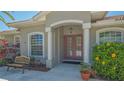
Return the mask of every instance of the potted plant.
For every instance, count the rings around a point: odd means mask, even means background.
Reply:
[[[81,65],[81,71],[80,71],[82,79],[85,80],[89,80],[90,76],[90,66],[88,64],[84,63],[82,64]]]

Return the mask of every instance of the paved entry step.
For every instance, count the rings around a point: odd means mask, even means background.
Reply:
[[[63,63],[74,64],[79,64],[83,61],[79,60],[63,60]]]

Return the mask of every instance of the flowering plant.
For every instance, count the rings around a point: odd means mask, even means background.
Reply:
[[[102,76],[102,77],[107,79],[110,80],[124,80],[124,43],[106,42],[108,43],[99,44],[101,45],[96,45],[93,49],[93,68],[97,73],[97,75]]]

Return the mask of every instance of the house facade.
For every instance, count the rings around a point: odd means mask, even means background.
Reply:
[[[106,17],[107,12],[105,11],[53,11],[43,11],[45,12],[40,12],[35,16],[28,20],[20,21],[16,22],[8,23],[8,26],[13,27],[17,29],[14,33],[14,31],[10,31],[10,33],[2,32],[0,34],[1,37],[6,39],[11,43],[19,43],[20,41],[20,51],[21,55],[30,56],[32,56],[44,63],[45,63],[48,68],[51,68],[58,64],[62,62],[72,62],[74,63],[79,62],[83,62],[91,64],[92,62],[92,47],[97,44],[108,41],[117,42],[123,42],[124,40],[124,17],[120,16]]]

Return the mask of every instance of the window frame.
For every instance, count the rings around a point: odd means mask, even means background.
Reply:
[[[16,44],[16,38],[19,37],[20,41],[21,44],[21,36],[19,35],[15,35],[14,38],[14,44]]]
[[[29,33],[28,36],[28,56],[40,57],[44,57],[44,33],[42,32],[31,32],[33,33]],[[42,39],[43,51],[42,49],[43,54],[41,55],[32,55],[31,52],[31,36],[33,35],[42,35]]]
[[[17,45],[16,39],[18,36],[19,40],[19,47],[15,47],[18,48],[20,51],[21,47],[21,36],[19,35],[14,35],[14,40],[13,44],[16,45]]]
[[[114,27],[110,28],[104,28],[96,31],[96,43],[99,44],[100,44],[100,34],[102,33],[109,32],[113,32],[111,31],[116,32],[121,32],[121,42],[124,42],[124,28]]]

